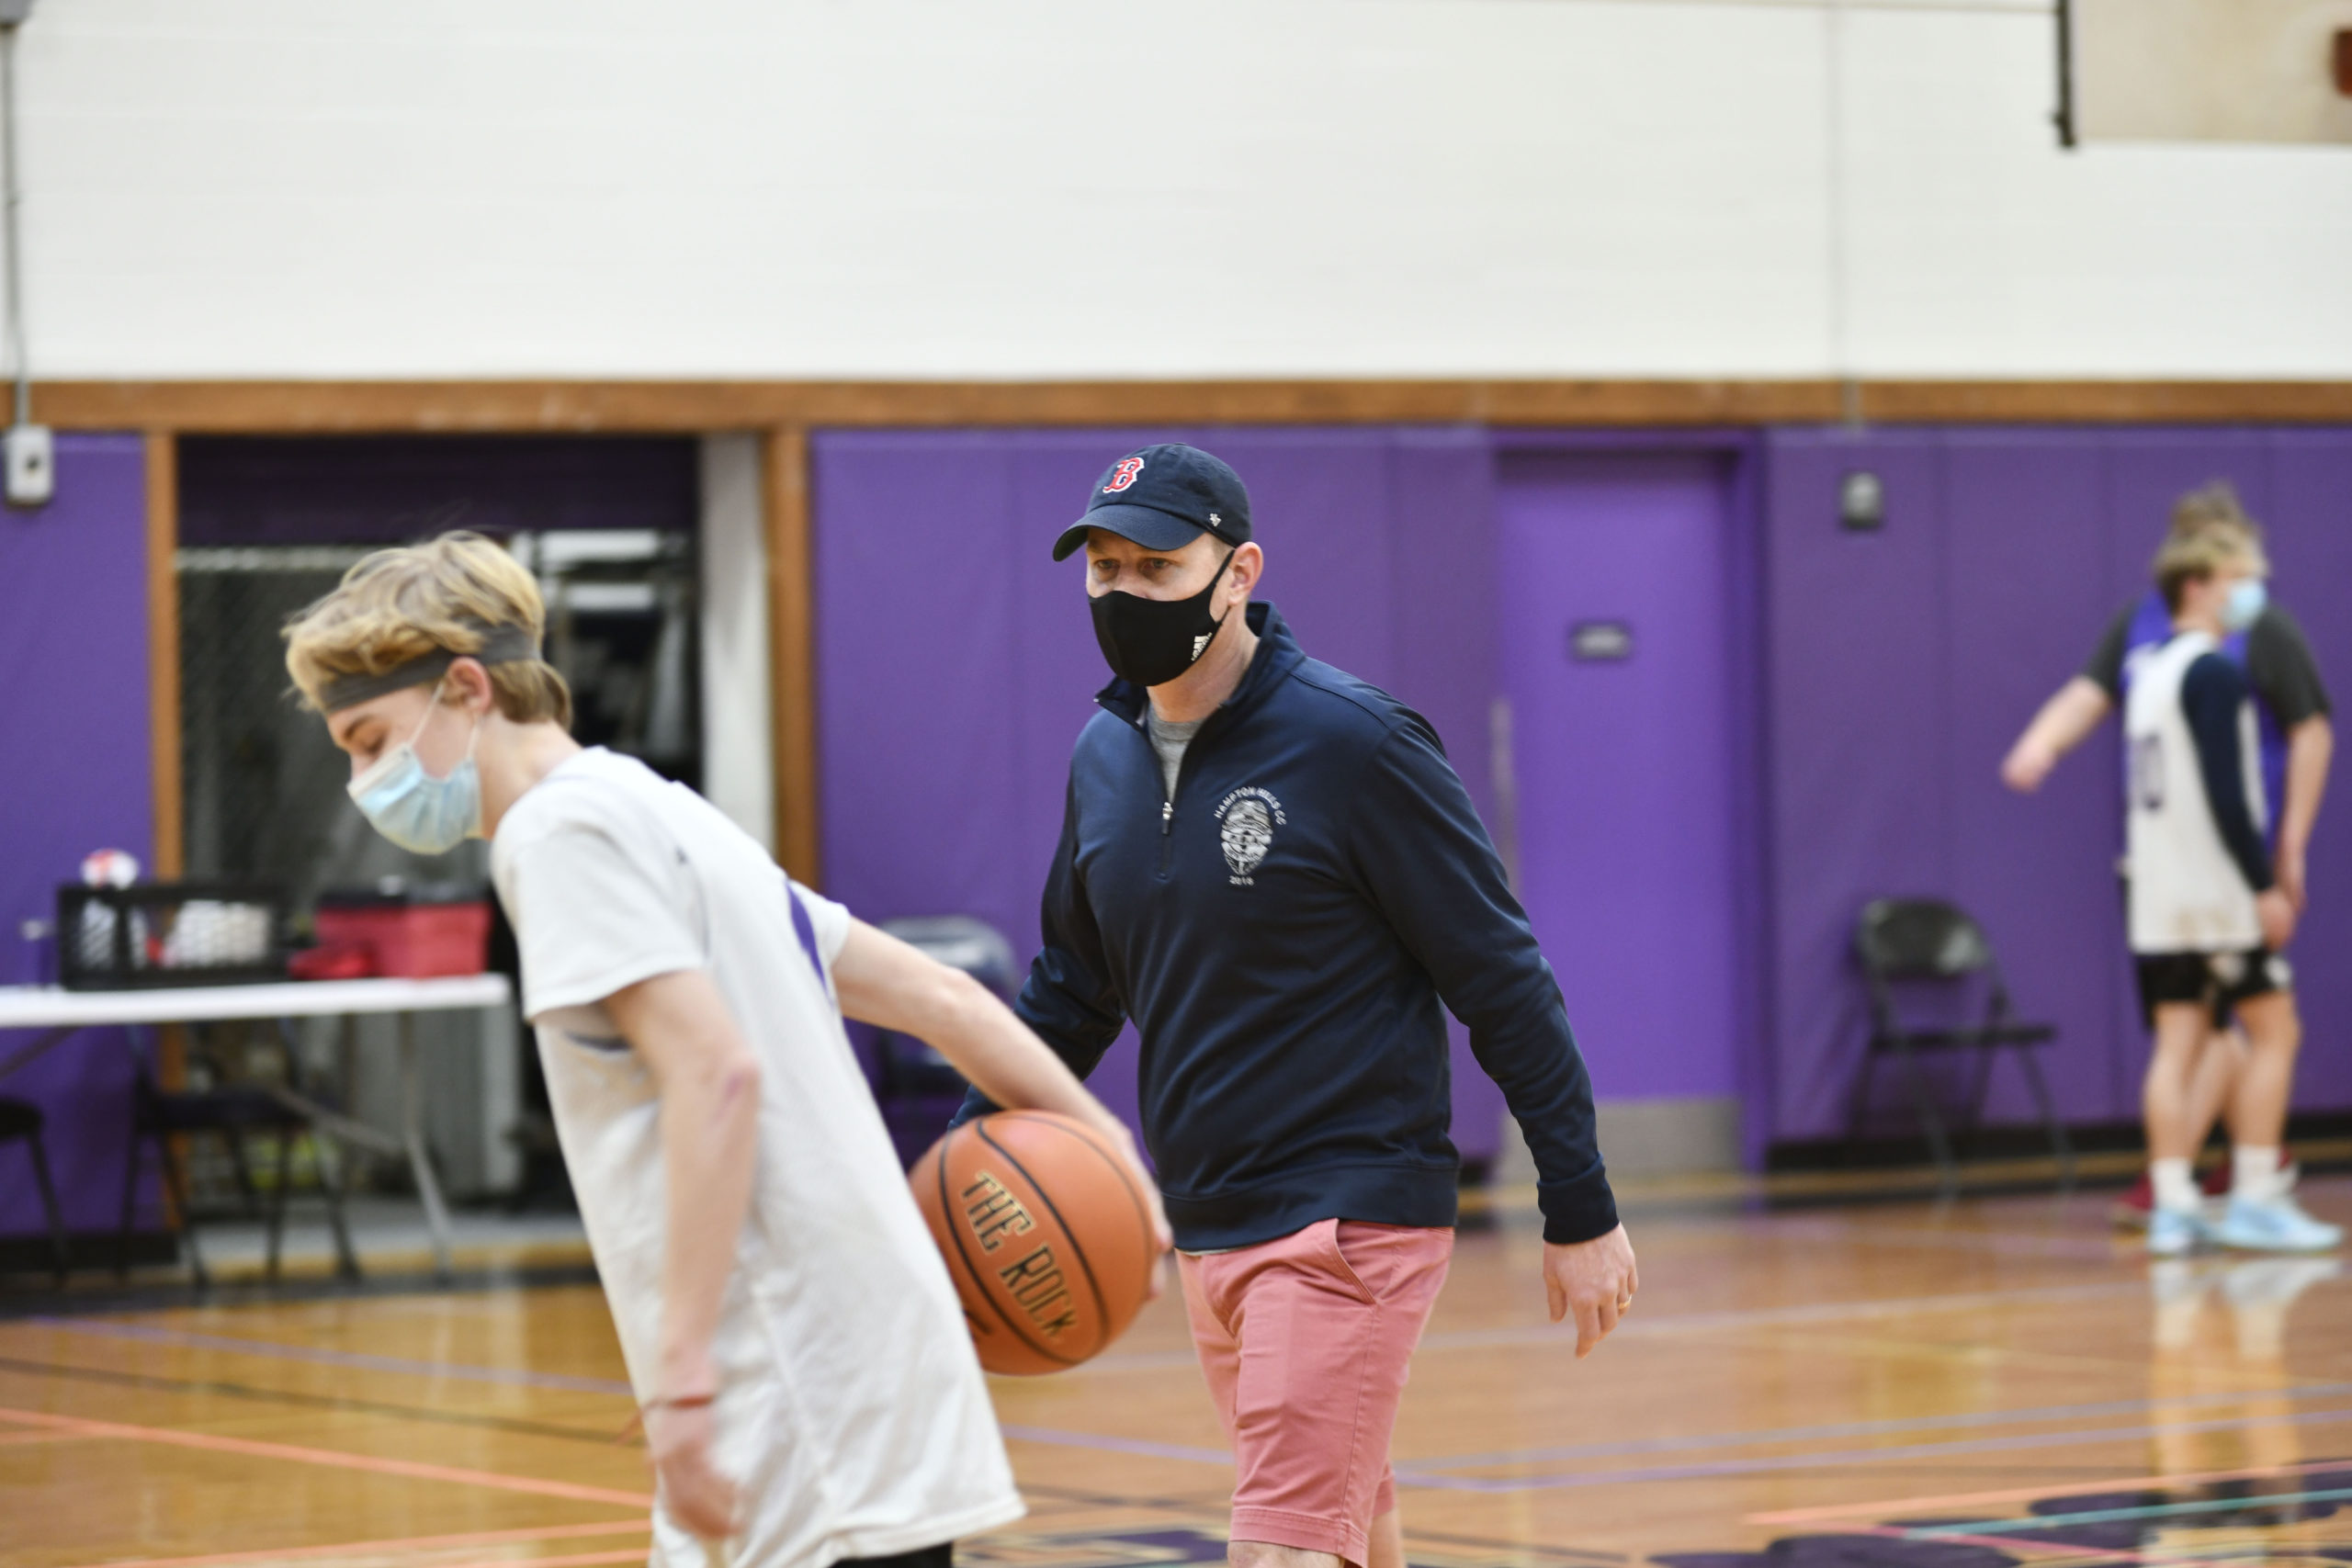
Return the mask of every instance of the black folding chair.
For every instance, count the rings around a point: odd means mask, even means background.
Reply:
[[[884,921],[879,928],[946,965],[970,975],[1002,1000],[1011,1002],[1020,979],[1010,942],[995,928],[972,916],[901,918]],[[933,1048],[918,1039],[888,1031],[877,1031],[877,1098],[887,1106],[927,1100],[960,1103],[967,1086],[961,1074]]]
[[[2001,1050],[2014,1050],[2041,1113],[2053,1155],[2060,1163],[2062,1188],[2071,1188],[2075,1175],[2074,1155],[2034,1054],[2056,1037],[2055,1026],[2016,1020],[1997,961],[1981,927],[1957,906],[1938,899],[1879,899],[1866,907],[1858,922],[1854,942],[1871,995],[1872,1029],[1854,1100],[1852,1125],[1857,1133],[1867,1109],[1873,1069],[1881,1055],[1894,1055],[1901,1065],[1947,1194],[1958,1190],[1960,1168],[1918,1055],[1928,1052],[1973,1051],[1978,1056],[1963,1123],[1971,1131],[1980,1125],[1994,1058]],[[1925,1026],[1904,1021],[1895,1004],[1898,989],[1934,989],[1959,1002],[1970,985],[1981,986],[1985,1001],[1980,1023]]]
[[[46,1153],[43,1136],[44,1114],[40,1106],[21,1100],[0,1098],[0,1143],[22,1141],[26,1145],[50,1233],[57,1282],[62,1287],[66,1281],[70,1265],[69,1242]]]
[[[285,1202],[290,1184],[290,1156],[295,1138],[316,1130],[313,1118],[262,1086],[234,1083],[191,1090],[167,1091],[158,1087],[147,1058],[134,1042],[134,1110],[118,1241],[117,1276],[127,1276],[142,1152],[151,1143],[157,1151],[164,1183],[178,1214],[190,1268],[198,1286],[209,1281],[198,1243],[187,1188],[175,1149],[175,1139],[206,1133],[221,1138],[248,1212],[259,1200],[243,1145],[251,1135],[276,1135],[276,1176],[266,1203],[266,1273],[273,1281],[278,1277]],[[344,1215],[340,1179],[329,1179],[322,1168],[320,1175],[336,1251],[339,1274],[357,1278],[359,1271]],[[286,1052],[288,1088],[300,1092],[299,1064],[288,1030],[281,1021],[278,1032]],[[224,1077],[217,1061],[206,1060],[217,1082]]]

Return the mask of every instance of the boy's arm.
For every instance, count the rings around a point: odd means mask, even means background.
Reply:
[[[2324,792],[2334,748],[2332,718],[2324,713],[2305,719],[2290,732],[2277,869],[2282,886],[2300,909],[2307,899],[2306,872],[2308,846]]]
[[[2272,604],[2257,620],[2246,637],[2246,674],[2286,739],[2288,747],[2275,868],[2279,885],[2300,909],[2306,901],[2305,871],[2308,847],[2326,784],[2334,743],[2330,701],[2313,653],[2298,623],[2283,606]]]
[[[2001,777],[2015,791],[2030,794],[2038,790],[2058,761],[2087,737],[2120,700],[2122,663],[2136,607],[2128,605],[2109,622],[2086,665],[2047,700],[2017,740],[2001,765]]]
[[[2210,652],[2197,660],[2185,675],[2181,689],[2181,705],[2196,747],[2198,762],[2211,814],[2226,850],[2252,890],[2258,895],[2269,891],[2275,884],[2272,867],[2248,799],[2240,719],[2249,691],[2244,677],[2229,660]]]
[[[1067,1115],[1096,1130],[1125,1156],[1151,1210],[1161,1250],[1172,1245],[1155,1184],[1143,1170],[1129,1131],[1082,1084],[1068,1065],[978,981],[865,922],[854,920],[831,972],[843,1015],[922,1039],[937,1049],[987,1100],[1001,1107],[1046,1111]]]
[[[718,1386],[708,1357],[739,1232],[747,1211],[755,1161],[761,1069],[707,971],[696,969],[666,974],[629,986],[605,999],[604,1007],[656,1081],[668,1214],[663,1264],[661,1396],[665,1399],[700,1396]]]
[[[2061,758],[2086,739],[2112,710],[2113,703],[2106,690],[2093,679],[2079,674],[2072,678],[2045,703],[2013,746],[2001,765],[2002,780],[2016,792],[2030,794],[2037,790]]]
[[[2182,708],[2192,735],[2211,814],[2227,852],[2254,893],[2264,945],[2277,953],[2292,941],[2298,911],[2292,898],[2277,886],[2273,867],[2257,828],[2250,791],[2260,787],[2247,780],[2241,724],[2252,689],[2235,663],[2211,652],[2196,660],[2186,673],[2181,689]]]
[[[761,1067],[706,970],[689,969],[656,976],[615,991],[602,1005],[656,1081],[666,1200],[658,1395],[648,1416],[649,1438],[661,1473],[665,1506],[690,1530],[709,1540],[730,1533],[735,1489],[710,1461],[707,1403],[720,1383],[710,1352],[755,1173]]]

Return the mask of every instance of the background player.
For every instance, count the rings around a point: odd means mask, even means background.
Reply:
[[[2252,625],[2223,637],[2220,651],[2244,667],[2256,705],[2267,828],[2278,883],[2300,913],[2308,907],[2305,865],[2334,747],[2329,701],[2309,643],[2292,616],[2267,595]],[[2172,614],[2154,586],[2114,615],[2084,670],[2047,700],[2002,764],[2003,779],[2023,794],[2036,791],[2053,767],[2124,701],[2132,668],[2173,637]],[[2229,485],[2218,482],[2181,496],[2174,507],[2167,538],[2180,539],[2209,531],[2256,549],[2263,536]],[[2216,1029],[2216,1048],[2200,1053],[2188,1101],[2199,1147],[2219,1114],[2225,1122],[2245,1047],[2236,1032],[2225,1025]],[[2152,1184],[2144,1177],[2117,1207],[2120,1220],[2144,1225],[2153,1203]],[[2281,1178],[2291,1188],[2295,1171],[2282,1153]]]
[[[1195,1345],[1238,1466],[1228,1551],[1234,1563],[1403,1565],[1387,1449],[1409,1359],[1451,1257],[1459,1161],[1450,1139],[1447,1008],[1467,1022],[1479,1061],[1499,1081],[1536,1156],[1544,1224],[1544,1277],[1553,1319],[1574,1313],[1579,1355],[1591,1350],[1630,1305],[1637,1276],[1594,1138],[1590,1087],[1556,987],[1467,795],[1426,722],[1385,694],[1306,655],[1272,607],[1250,604],[1264,565],[1239,476],[1210,454],[1172,443],[1141,448],[1108,469],[1053,549],[1057,560],[1084,547],[1092,624],[1114,676],[1072,756],[1063,833],[1044,894],[1044,942],[1016,1009],[1080,1074],[1091,1070],[1131,1016],[1142,1035],[1142,1116],[1172,1223]]]
[[[2305,1216],[2280,1185],[2278,1156],[2301,1035],[2284,950],[2293,935],[2298,911],[2276,881],[2261,831],[2266,811],[2257,778],[2251,693],[2241,668],[2218,651],[2222,637],[2248,626],[2261,606],[2262,555],[2245,538],[2211,529],[2169,540],[2156,560],[2156,582],[2172,612],[2174,635],[2134,670],[2125,714],[2131,940],[2155,1045],[2144,1084],[2144,1111],[2155,1205],[2147,1234],[2151,1252],[2176,1255],[2211,1235],[2230,1246],[2280,1251],[2321,1250],[2338,1244],[2341,1231]],[[2250,1045],[2233,1091],[2233,1122],[2238,1133],[2228,1211],[2217,1230],[2208,1227],[2189,1167],[2203,1129],[2193,1122],[2189,1089],[2223,1008],[2233,1010]]]
[[[659,1472],[654,1562],[701,1562],[702,1540],[736,1536],[735,1562],[784,1565],[856,1559],[944,1565],[955,1538],[1010,1522],[1023,1512],[953,1288],[919,1216],[842,1027],[842,1011],[927,1039],[1000,1100],[1080,1117],[1132,1153],[1123,1127],[984,989],[787,880],[758,844],[699,796],[628,759],[570,739],[568,690],[538,653],[545,612],[530,575],[489,540],[453,534],[426,545],[370,555],[288,629],[288,667],[353,764],[352,796],[387,838],[424,854],[490,836],[495,881],[520,942],[526,995],[587,1229]]]

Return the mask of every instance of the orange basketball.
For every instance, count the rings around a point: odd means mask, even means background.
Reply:
[[[996,1373],[1036,1376],[1080,1364],[1106,1348],[1132,1322],[1147,1297],[1157,1252],[1146,1201],[1113,1146],[1085,1125],[1060,1114],[1023,1110],[989,1114],[954,1129],[918,1161],[910,1176],[919,1205],[950,1268],[984,1369]]]

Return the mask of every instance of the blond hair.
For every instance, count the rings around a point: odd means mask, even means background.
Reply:
[[[2210,524],[2203,528],[2169,536],[2154,561],[2154,576],[2168,609],[2177,615],[2183,592],[2189,582],[2211,580],[2222,568],[2235,561],[2247,561],[2257,573],[2267,573],[2268,564],[2256,536],[2233,525]]]
[[[285,628],[287,669],[309,706],[324,711],[324,688],[341,677],[379,676],[435,653],[481,654],[492,634],[510,627],[525,632],[535,648],[545,633],[545,605],[532,575],[493,540],[459,530],[422,544],[376,551],[351,567],[335,589],[294,616]],[[499,712],[515,723],[551,721],[569,728],[571,716],[571,695],[560,673],[539,658],[485,662]]]
[[[2217,479],[2178,497],[2172,510],[2167,539],[2177,539],[2210,531],[2234,536],[2257,550],[2265,538],[2263,528],[2245,511],[2232,484]]]

